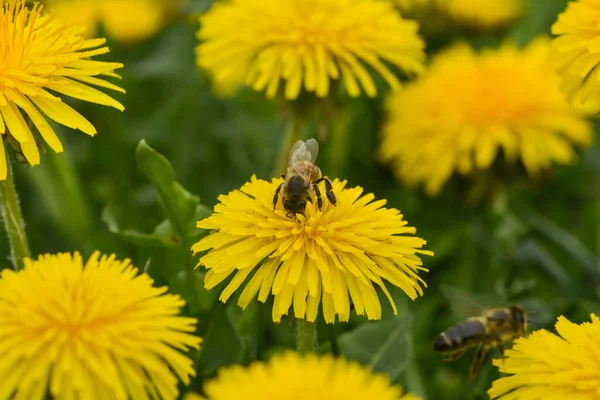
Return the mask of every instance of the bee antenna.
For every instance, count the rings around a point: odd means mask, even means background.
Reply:
[[[540,326],[540,324],[532,320],[528,319],[527,318],[527,323],[530,324],[537,325],[535,326]]]

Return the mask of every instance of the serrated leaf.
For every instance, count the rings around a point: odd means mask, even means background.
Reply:
[[[410,318],[402,315],[391,320],[366,323],[351,331],[341,334],[337,340],[341,355],[370,367],[374,372],[386,373],[393,382],[408,365],[412,345],[410,331]]]
[[[166,158],[151,147],[142,139],[139,143],[136,150],[136,161],[139,169],[150,181],[157,190],[159,194],[164,211],[168,219],[171,223],[175,231],[185,242],[189,242],[190,225],[195,223],[195,215],[200,204],[199,198],[186,190],[175,180],[175,173],[171,164]]]
[[[106,206],[103,210],[101,216],[102,221],[106,224],[110,232],[133,244],[143,247],[176,246],[180,244],[180,239],[173,230],[170,222],[166,220],[157,225],[151,234],[142,233],[131,229],[121,230],[114,214],[110,206]]]

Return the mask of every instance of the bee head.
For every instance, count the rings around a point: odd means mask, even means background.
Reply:
[[[303,214],[305,210],[307,202],[303,199],[291,200],[293,199],[285,199],[283,203],[284,209],[293,213],[296,214],[296,213]]]
[[[510,308],[513,321],[514,327],[518,331],[521,336],[525,336],[527,329],[527,322],[526,311],[520,306],[513,306]]]

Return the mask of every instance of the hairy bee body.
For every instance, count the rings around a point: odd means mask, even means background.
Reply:
[[[274,209],[276,208],[280,191],[282,192],[283,208],[290,214],[304,213],[307,203],[313,201],[313,193],[316,193],[317,205],[320,210],[323,204],[321,196],[321,191],[317,185],[324,180],[325,184],[325,192],[328,199],[335,206],[336,200],[331,183],[327,178],[323,177],[320,169],[315,163],[318,153],[318,144],[315,139],[310,139],[305,142],[301,140],[295,143],[290,152],[290,156],[286,173],[283,175],[284,181],[276,190],[273,200]]]
[[[449,355],[448,361],[454,360],[461,356],[465,350],[471,347],[477,347],[476,355],[472,365],[470,379],[475,376],[487,352],[492,348],[497,348],[503,357],[504,351],[503,343],[511,341],[526,334],[526,312],[521,306],[512,306],[510,307],[500,307],[487,310],[481,316],[473,317],[452,326],[438,335],[433,345],[433,350]]]
[[[434,350],[443,353],[454,353],[458,351],[463,351],[468,348],[473,347],[486,340],[487,332],[485,322],[482,317],[472,317],[449,328],[445,331],[439,334],[434,343]]]

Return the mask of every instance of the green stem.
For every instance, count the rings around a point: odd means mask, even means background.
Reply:
[[[297,319],[297,351],[302,354],[315,353],[317,349],[317,333],[316,324],[312,322],[309,322],[303,319]]]
[[[0,196],[1,208],[0,206],[1,215],[8,237],[11,250],[11,259],[15,270],[23,269],[24,263],[23,259],[31,255],[25,230],[25,226],[20,207],[18,197],[14,183],[11,161],[7,160],[7,176],[6,180],[0,182]]]
[[[278,177],[285,172],[289,157],[290,150],[294,143],[301,138],[303,127],[303,123],[299,117],[293,114],[292,115],[287,125],[286,130],[280,149],[276,163],[273,170],[273,176]]]

